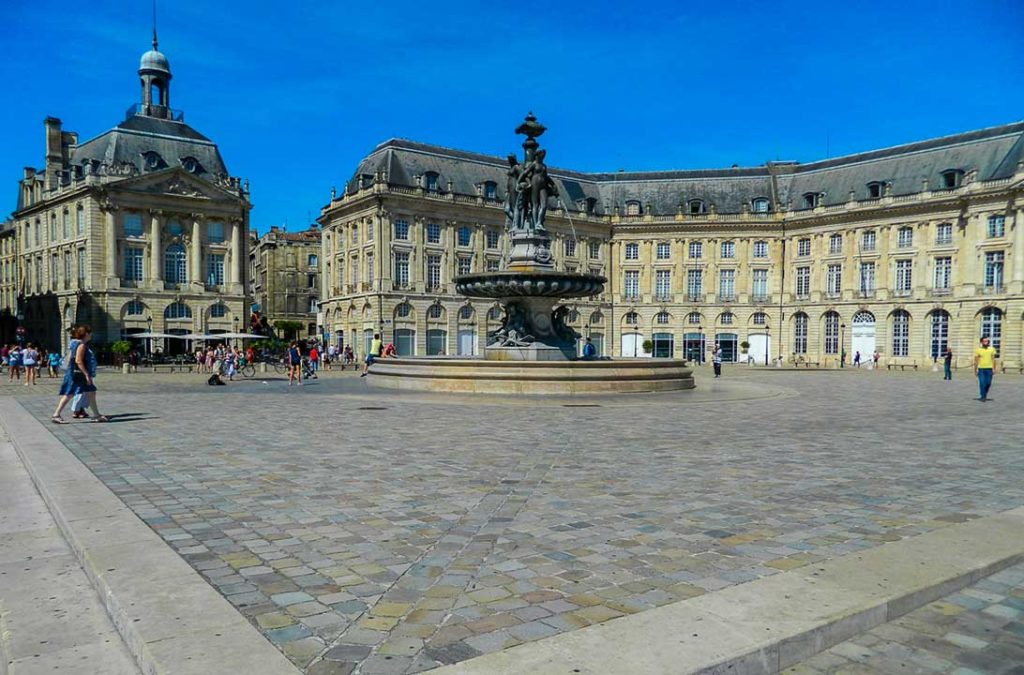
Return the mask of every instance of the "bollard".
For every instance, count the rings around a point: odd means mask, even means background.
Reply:
[[[264,373],[268,372],[268,366],[266,362],[261,362],[260,365],[260,373]]]
[[[122,363],[122,373],[125,374],[129,374],[130,372],[130,365],[127,363]]]

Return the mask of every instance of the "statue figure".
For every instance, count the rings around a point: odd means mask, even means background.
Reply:
[[[514,329],[509,331],[507,337],[500,346],[506,347],[526,347],[533,343],[534,339],[532,335],[523,335]]]
[[[520,189],[520,177],[522,173],[522,168],[514,154],[508,154],[509,169],[507,173],[506,200],[505,204],[506,224],[506,230],[514,231],[523,228],[523,210],[526,204]]]
[[[553,331],[559,339],[567,343],[574,342],[579,338],[579,334],[567,324],[567,319],[570,313],[570,309],[564,305],[560,305],[553,310],[552,315],[552,325]]]
[[[521,171],[518,185],[520,193],[520,199],[527,202],[529,209],[529,215],[526,221],[528,229],[535,231],[544,231],[544,220],[546,216],[548,197],[557,193],[557,189],[549,175],[544,160],[547,150],[539,149]]]

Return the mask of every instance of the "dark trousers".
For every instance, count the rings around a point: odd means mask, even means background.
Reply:
[[[719,377],[721,374],[721,363],[717,362],[713,362],[713,366],[714,372],[715,377]]]
[[[944,367],[944,380],[951,380],[952,378],[951,368],[951,364],[945,362]]]
[[[993,369],[989,368],[978,368],[977,373],[979,382],[980,398],[983,400],[987,399],[987,396],[992,383],[993,375]]]

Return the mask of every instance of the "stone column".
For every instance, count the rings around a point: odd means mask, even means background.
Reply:
[[[1012,225],[1013,229],[1012,262],[1011,282],[1009,286],[1010,293],[1019,293],[1024,292],[1024,208],[1019,208],[1014,216]]]
[[[162,243],[162,212],[155,210],[151,210],[150,237],[150,252],[151,256],[150,275],[150,285],[153,290],[160,290],[163,288]]]
[[[226,277],[225,281],[229,284],[228,288],[230,293],[239,294],[243,293],[242,284],[244,277],[242,254],[241,225],[241,220],[234,220],[231,224],[231,247],[230,245],[231,257],[230,272],[226,271]]]
[[[120,277],[117,265],[117,229],[115,216],[117,209],[113,205],[108,205],[104,208],[105,222],[105,275],[107,282],[107,288],[118,288],[120,285]]]
[[[189,284],[198,290],[202,290],[205,281],[202,271],[202,244],[201,225],[204,218],[198,214],[192,214],[192,228],[189,257]]]

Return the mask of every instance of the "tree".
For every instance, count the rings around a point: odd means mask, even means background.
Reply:
[[[279,320],[274,322],[275,329],[287,340],[296,339],[298,332],[302,330],[304,326],[303,322],[291,320]]]

